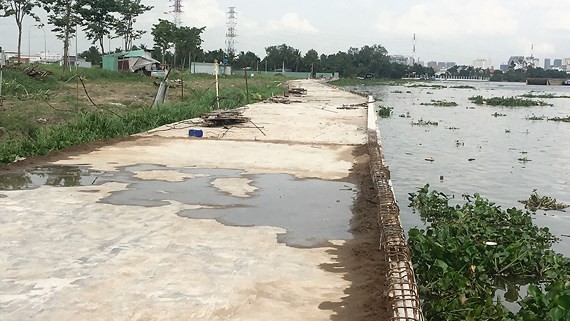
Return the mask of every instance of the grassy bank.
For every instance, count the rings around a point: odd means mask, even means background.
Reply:
[[[65,73],[58,67],[47,67],[52,74],[41,80],[31,78],[20,68],[7,70],[5,80],[4,103],[0,111],[0,163],[9,163],[20,157],[27,157],[46,154],[52,151],[83,143],[109,139],[134,134],[169,123],[195,117],[215,107],[215,95],[214,78],[210,75],[195,75],[173,74],[171,79],[179,79],[184,82],[184,89],[180,86],[169,89],[166,104],[158,108],[150,108],[157,89],[151,78],[136,74],[89,69],[81,69],[78,73],[84,83],[79,82],[74,73]],[[220,108],[235,108],[246,104],[245,83],[241,76],[221,76],[220,81]],[[254,102],[268,98],[273,94],[282,94],[282,77],[255,77],[249,81],[249,101]]]

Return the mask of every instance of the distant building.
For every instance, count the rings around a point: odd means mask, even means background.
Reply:
[[[570,58],[566,58],[562,59],[562,66],[560,68],[565,71],[568,72],[570,72]]]
[[[501,64],[500,66],[500,70],[504,72],[508,71],[509,67],[509,65],[507,64]]]
[[[562,65],[562,59],[554,59],[552,66],[553,67],[561,67]]]
[[[544,70],[548,70],[551,69],[551,59],[549,58],[545,58],[544,61]]]
[[[457,65],[456,64],[455,62],[454,62],[448,62],[444,63],[446,64],[446,69],[452,68]]]
[[[434,70],[437,69],[437,62],[435,61],[430,61],[427,63],[427,67],[429,68],[433,68]]]
[[[438,62],[437,64],[437,68],[440,70],[445,70],[446,68],[446,63],[444,62]]]
[[[390,55],[389,57],[389,61],[392,63],[402,64],[403,65],[411,65],[413,59],[410,57],[405,56],[401,55]]]
[[[526,67],[526,63],[525,58],[524,56],[512,56],[509,58],[508,65],[510,67],[514,67],[514,69],[521,69]]]
[[[526,65],[527,67],[531,67],[535,68],[540,66],[539,61],[539,59],[532,56],[530,57],[526,57],[525,59]]]
[[[480,58],[474,60],[472,66],[477,69],[490,69],[492,68],[491,61],[490,59],[486,59]]]

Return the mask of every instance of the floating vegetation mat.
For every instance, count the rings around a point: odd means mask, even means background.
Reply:
[[[459,105],[456,102],[443,100],[432,100],[428,103],[421,103],[420,105],[430,106],[447,107],[454,107]]]
[[[531,93],[520,95],[520,97],[529,98],[552,99],[550,98],[570,98],[570,96],[566,95],[556,95],[551,93],[547,93],[539,94],[531,92]]]
[[[539,100],[535,100],[523,98],[511,97],[499,97],[485,98],[480,95],[478,96],[474,96],[469,98],[469,100],[478,105],[500,106],[513,107],[521,107],[544,106],[553,106],[552,104]]]
[[[377,112],[380,117],[385,118],[391,117],[393,110],[393,108],[392,107],[380,106],[379,107],[377,111]]]
[[[447,88],[447,86],[441,85],[436,85],[418,84],[411,84],[413,85],[408,85],[405,87],[418,88],[425,88],[440,89]]]
[[[548,118],[548,121],[563,122],[570,122],[570,116],[565,116],[567,117],[560,117]]]
[[[569,204],[560,203],[554,198],[547,196],[540,196],[535,189],[527,200],[520,200],[519,202],[525,205],[525,209],[526,208],[534,212],[538,210],[551,211],[553,210],[562,211],[570,206]]]
[[[418,212],[424,222],[431,223],[424,229],[410,228],[408,235],[424,313],[426,320],[482,320],[553,321],[570,320],[570,259],[552,251],[552,244],[558,241],[548,229],[535,226],[531,212],[515,208],[504,209],[478,194],[463,196],[464,202],[459,203],[455,200],[450,204],[451,197],[439,192],[430,190],[427,184],[415,193],[410,193],[410,206]],[[497,290],[505,290],[505,300],[517,303],[520,308],[517,312],[510,311],[502,302],[502,296],[498,297]],[[527,293],[518,293],[523,285],[528,285]]]
[[[438,122],[427,120],[426,120],[421,119],[416,122],[411,121],[413,122],[410,124],[417,126],[438,126],[439,124]]]

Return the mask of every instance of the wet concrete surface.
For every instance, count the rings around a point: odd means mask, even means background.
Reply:
[[[288,231],[278,235],[278,240],[290,246],[303,247],[313,247],[326,245],[329,240],[349,240],[352,235],[348,232],[352,205],[356,187],[349,183],[316,179],[299,179],[287,174],[266,174],[248,175],[240,170],[183,168],[168,168],[161,166],[146,164],[126,167],[110,176],[100,177],[98,184],[110,181],[130,184],[126,190],[114,192],[100,202],[115,205],[152,207],[168,205],[172,201],[197,207],[177,213],[182,217],[201,219],[214,219],[223,224],[234,226],[269,226],[282,228]],[[243,177],[250,179],[251,185],[257,189],[247,197],[237,197],[217,188],[213,184],[216,180]],[[194,177],[178,182],[171,182],[159,180],[144,180],[134,177],[138,172],[168,170],[193,175]]]
[[[330,320],[338,311],[323,307],[322,302],[342,308],[352,281],[350,274],[364,276],[359,259],[347,264],[358,251],[343,246],[348,242],[359,242],[348,232],[356,190],[352,176],[353,165],[367,161],[366,155],[355,153],[358,144],[366,142],[366,110],[336,110],[336,106],[361,103],[365,99],[310,81],[296,83],[310,92],[299,105],[257,104],[249,106],[246,114],[257,124],[263,123],[267,137],[246,128],[235,128],[222,139],[188,139],[187,133],[162,133],[168,137],[150,136],[114,143],[84,152],[63,155],[53,163],[65,167],[33,169],[15,176],[0,176],[4,186],[0,193],[0,319],[5,320],[300,320]],[[354,297],[355,309],[363,310],[360,297]],[[367,242],[376,254],[376,242]],[[323,97],[330,101],[329,106],[322,103]]]
[[[12,172],[0,174],[0,190],[11,190],[34,189],[44,185],[65,187],[76,186],[84,186],[94,184],[100,176],[106,172],[93,170],[78,166],[56,165],[44,165],[24,170],[20,172]]]

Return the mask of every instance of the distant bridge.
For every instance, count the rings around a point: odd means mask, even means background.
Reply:
[[[564,85],[570,83],[570,79],[558,78],[527,78],[526,80],[526,84],[529,85],[544,85],[559,86]]]

